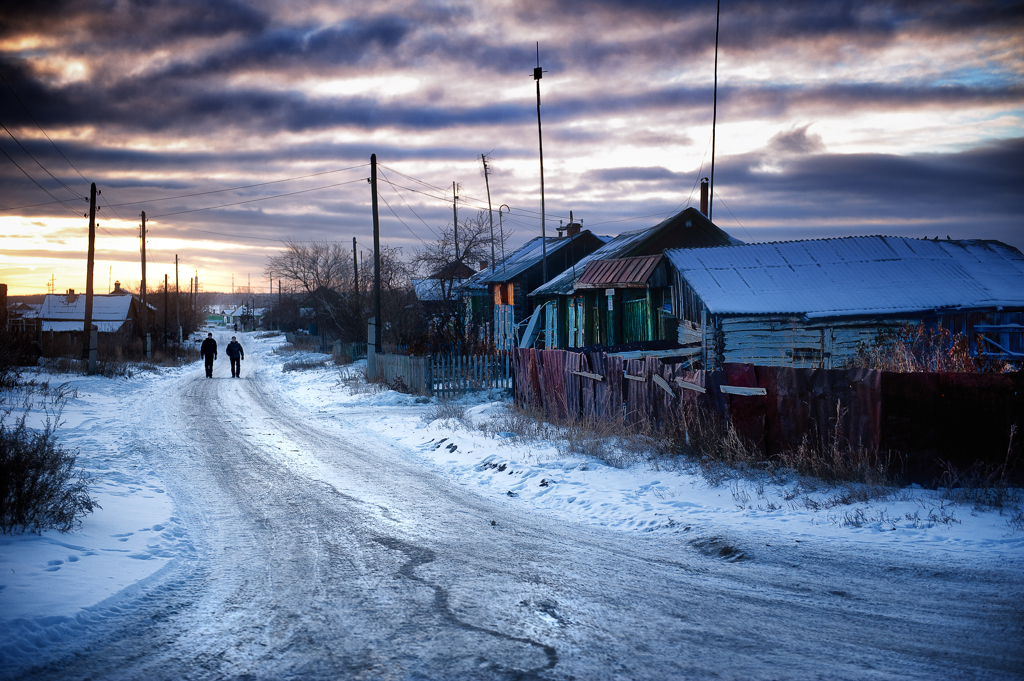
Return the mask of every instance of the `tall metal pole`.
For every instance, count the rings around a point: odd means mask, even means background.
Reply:
[[[490,228],[491,250],[491,261],[490,265],[492,273],[496,264],[495,255],[494,235],[493,230],[493,211],[491,202],[491,198],[489,190],[489,171],[487,166],[487,162],[485,154],[481,154],[484,169],[485,179],[485,183],[487,192],[489,216]]]
[[[94,274],[95,239],[95,225],[96,199],[97,191],[95,183],[91,183],[90,196],[89,225],[87,267],[85,313],[84,326],[84,341],[83,358],[90,359],[93,298]]]
[[[708,219],[712,221],[713,209],[714,187],[715,140],[717,115],[717,70],[719,39],[720,5],[720,0],[718,0],[716,14],[716,37],[714,67],[714,84],[713,107],[712,149],[710,185],[708,208]]]
[[[377,164],[375,154],[371,154],[371,183],[374,250],[374,302],[375,324],[374,352],[380,355],[382,351],[381,340],[383,325],[381,314],[380,248],[377,185]]]
[[[455,182],[453,180],[453,209],[454,231],[454,239],[455,261],[457,264],[460,259],[458,245],[458,233],[457,210],[457,187]]]
[[[148,339],[149,330],[148,325],[147,289],[146,266],[146,216],[145,211],[141,211],[141,276],[140,293],[142,304],[142,317],[141,332],[143,340],[143,353],[144,357],[150,357],[150,349]]]
[[[503,203],[499,208],[499,225],[502,257],[503,273],[506,271],[504,248],[503,225],[502,217],[503,213],[502,208],[507,210],[503,212],[510,212],[510,207]]]
[[[542,77],[543,72],[539,62],[539,42],[537,42],[537,66],[534,70],[534,77],[536,84],[539,147],[540,169],[541,209],[542,263],[542,284],[548,282],[547,269],[545,221],[546,223],[545,206],[542,135],[541,122],[541,105],[540,86],[539,82]]]

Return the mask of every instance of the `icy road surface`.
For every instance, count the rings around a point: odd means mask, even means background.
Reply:
[[[777,537],[763,533],[703,526],[646,536],[559,520],[476,494],[440,477],[363,423],[378,416],[374,409],[355,405],[339,415],[315,413],[292,402],[252,351],[243,363],[243,379],[230,379],[225,361],[209,381],[200,368],[182,373],[171,390],[122,407],[130,412],[132,447],[165,483],[178,522],[194,547],[139,584],[62,629],[60,645],[47,648],[42,667],[23,660],[0,675],[29,679],[808,679],[1020,679],[1024,668],[1024,628],[1019,561],[991,564],[956,555],[937,562],[928,554]]]

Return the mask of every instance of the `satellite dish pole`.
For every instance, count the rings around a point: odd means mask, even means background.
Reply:
[[[719,37],[720,7],[720,0],[718,0],[716,14],[716,35],[714,69],[713,121],[712,134],[712,153],[711,166],[710,185],[708,209],[708,219],[712,222],[714,191],[714,173],[715,151],[715,133],[717,117],[717,72]]]

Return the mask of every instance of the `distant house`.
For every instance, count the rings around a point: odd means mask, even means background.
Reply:
[[[975,355],[1023,359],[1022,334],[1024,327],[1024,254],[999,241],[944,241],[882,236],[867,236],[755,244],[716,248],[667,250],[665,254],[675,269],[674,307],[680,315],[678,342],[690,346],[708,369],[730,362],[829,368],[848,366],[862,344],[872,344],[880,332],[907,324],[934,324],[969,337]]]
[[[534,301],[525,295],[543,283],[544,251],[546,246],[547,272],[549,279],[575,267],[581,260],[604,245],[606,240],[593,234],[588,230],[582,230],[579,223],[570,223],[565,237],[534,238],[492,267],[482,271],[467,281],[463,287],[463,295],[471,301],[469,305],[484,305],[484,314],[490,317],[494,346],[502,350],[509,350],[519,344],[518,327],[534,313]]]
[[[143,309],[148,312],[148,328],[152,331],[155,327],[155,307],[147,303],[144,307],[140,297],[120,288],[120,282],[115,282],[114,292],[107,294],[94,294],[91,318],[99,334],[109,336],[120,335],[129,340],[142,335]],[[50,294],[45,297],[38,313],[39,325],[44,347],[59,336],[74,342],[84,342],[83,338],[85,318],[86,296],[70,290],[65,294]]]
[[[595,344],[612,345],[626,342],[675,339],[676,316],[672,305],[670,263],[661,255],[669,248],[698,248],[741,243],[716,226],[695,208],[688,208],[650,228],[624,232],[548,282],[529,293],[536,305],[544,307],[542,328],[538,329],[535,338],[542,338],[546,348],[569,348]],[[526,337],[523,341],[532,346],[534,338]]]
[[[236,325],[239,331],[252,331],[261,326],[263,317],[265,313],[265,309],[260,308],[258,309],[252,308],[246,305],[242,305],[226,313],[230,320],[229,324]]]

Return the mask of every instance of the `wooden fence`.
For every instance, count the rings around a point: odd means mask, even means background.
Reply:
[[[507,352],[493,355],[459,355],[443,354],[419,357],[405,355],[383,354],[376,355],[377,379],[405,392],[433,396],[447,397],[472,391],[496,389],[510,390],[512,386],[512,360]]]
[[[689,371],[684,364],[665,363],[653,357],[630,359],[598,352],[580,353],[558,350],[519,349],[514,356],[515,400],[543,412],[547,418],[560,422],[577,418],[622,421],[627,427],[645,423],[662,432],[681,423],[685,409],[692,408],[729,418],[739,434],[761,448],[767,457],[799,447],[805,437],[814,442],[835,433],[852,447],[901,455],[904,476],[913,481],[932,482],[949,463],[962,471],[978,463],[1015,468],[1019,478],[1024,422],[1024,372],[1005,374],[892,373],[865,369],[818,369],[730,364],[718,371]]]

